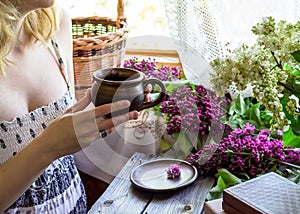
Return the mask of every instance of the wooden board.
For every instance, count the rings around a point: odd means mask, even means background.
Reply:
[[[160,213],[169,214],[186,212],[189,213],[202,213],[206,195],[213,185],[215,179],[211,177],[203,178],[205,179],[199,178],[192,184],[182,189],[163,193],[156,193],[143,190],[136,187],[130,182],[130,175],[133,169],[140,164],[146,161],[161,158],[156,156],[139,153],[135,153],[129,160],[109,186],[107,189],[87,213],[92,214],[96,213],[99,214],[105,214],[120,213],[124,214],[143,213]]]

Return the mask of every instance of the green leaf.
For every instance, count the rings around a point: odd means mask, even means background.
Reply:
[[[174,84],[170,84],[166,87],[166,91],[170,93],[172,92],[172,91],[176,86]]]
[[[296,148],[300,148],[300,138],[298,135],[297,137],[293,139],[289,142],[286,144],[284,142],[284,145],[289,146]]]
[[[239,94],[236,100],[236,112],[241,115],[244,115],[246,111],[246,103],[244,101],[243,97]]]
[[[295,89],[299,90],[300,88],[300,82],[296,80],[295,79],[293,86]]]
[[[265,113],[261,115],[261,118],[266,119],[271,119],[272,117],[273,116],[269,113]]]
[[[295,117],[291,120],[291,124],[290,125],[294,133],[299,134],[300,134],[300,118],[298,115],[295,119]]]
[[[295,177],[288,178],[289,180],[295,183],[299,183],[300,181],[300,175],[296,175]]]
[[[216,186],[212,188],[210,192],[221,192],[225,189],[227,188],[227,187],[224,181],[220,175],[217,180],[217,184]]]
[[[219,177],[220,175],[224,181],[226,185],[227,186],[231,186],[241,183],[242,181],[241,179],[237,177],[226,169],[225,169],[221,168],[223,169],[218,169],[218,173],[215,176]]]
[[[153,110],[155,116],[163,117],[163,112],[162,114],[159,110],[159,106],[154,106],[153,108],[154,112]]]
[[[283,111],[287,119],[291,120],[295,117],[293,115],[289,114],[285,107],[285,105],[286,107],[289,100],[289,97],[290,95],[286,93],[285,93],[284,97],[280,100],[280,102],[284,108],[283,107]]]
[[[291,127],[290,126],[289,130],[283,133],[283,142],[284,146],[290,146],[296,148],[300,148],[300,136],[295,135]]]
[[[218,173],[214,174],[217,179],[217,183],[209,192],[206,198],[207,200],[211,200],[221,198],[223,190],[231,186],[238,184],[242,182],[243,181],[231,173],[226,169],[218,169]]]
[[[243,119],[238,115],[237,114],[233,115],[233,116],[229,118],[228,123],[232,129],[239,128],[241,127],[241,124],[243,124]]]
[[[233,115],[236,111],[236,106],[235,101],[232,101],[230,104],[230,106],[228,112],[229,115]]]
[[[245,177],[247,179],[245,180],[250,180],[251,179],[247,173],[240,173],[240,175]]]
[[[194,148],[188,137],[185,132],[181,132],[179,133],[175,133],[174,132],[173,137],[175,140],[175,144],[172,145],[172,150],[173,148],[176,153],[176,157],[185,157],[189,155],[193,149]]]
[[[251,120],[244,120],[244,124],[243,125],[245,125],[247,123],[249,123],[256,127],[256,129],[261,126],[258,124],[260,123],[255,122],[257,121]],[[244,127],[245,126],[243,126],[243,127]]]
[[[300,70],[298,69],[293,69],[293,75],[297,77],[299,77],[300,75]]]
[[[166,91],[170,93],[172,92],[174,88],[178,88],[184,85],[188,85],[193,86],[193,84],[190,84],[188,80],[180,80],[178,81],[164,81],[164,83],[166,87]]]
[[[174,139],[178,139],[178,138],[180,134],[181,133],[177,132],[173,134]]]
[[[300,51],[298,50],[296,51],[292,53],[291,53],[293,57],[294,57],[297,62],[300,62]]]
[[[255,126],[257,127],[261,125],[262,124],[260,116],[260,111],[257,107],[253,105],[250,109],[249,115],[249,119],[256,122],[257,125]]]
[[[234,121],[230,122],[229,120],[228,125],[233,129],[239,128],[239,123],[236,121]]]
[[[166,151],[172,148],[172,144],[171,144],[162,138],[161,141],[160,146],[162,151]]]
[[[227,188],[227,187],[221,176],[219,176],[217,180],[217,182],[216,186],[213,187],[209,192],[206,198],[208,200],[212,200],[216,199],[221,198],[223,190]]]
[[[283,68],[285,70],[289,70],[290,68],[289,64],[288,63],[284,63]]]

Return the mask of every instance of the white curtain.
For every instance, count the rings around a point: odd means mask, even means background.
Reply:
[[[261,20],[262,17],[268,16],[272,16],[277,20],[281,19],[293,23],[299,20],[299,0],[253,0],[249,1],[241,0],[165,0],[165,10],[171,35],[174,40],[187,78],[192,82],[204,85],[205,87],[210,88],[209,81],[209,62],[219,56],[224,56],[227,52],[226,43],[230,43],[232,49],[241,43],[247,43],[251,44],[255,39],[251,31],[251,27]]]

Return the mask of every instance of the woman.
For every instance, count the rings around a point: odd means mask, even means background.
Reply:
[[[130,119],[134,119],[138,116],[136,111],[132,112],[110,119],[101,119],[102,116],[116,110],[128,108],[130,102],[122,101],[97,107],[91,110],[83,110],[91,103],[89,93],[71,108],[74,103],[74,99],[72,87],[73,79],[71,25],[69,17],[55,5],[55,0],[1,0],[0,5],[0,92],[0,212],[13,213],[21,212],[26,213],[86,213],[86,202],[84,189],[74,163],[72,154],[88,146],[99,137],[105,137],[105,131]]]

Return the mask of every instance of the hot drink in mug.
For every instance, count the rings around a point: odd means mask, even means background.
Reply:
[[[126,68],[109,68],[107,69],[101,69],[97,71],[93,74],[94,84],[93,82],[91,93],[92,101],[96,107],[97,106],[104,104],[115,102],[121,100],[127,100],[132,103],[127,111],[135,110],[140,111],[144,109],[150,108],[160,103],[164,98],[166,91],[164,83],[158,79],[152,78],[147,79],[143,73],[132,69]],[[146,92],[146,87],[150,84],[153,88],[157,85],[160,89],[159,95],[155,99],[145,103],[144,97]],[[117,112],[120,114],[125,112]]]

